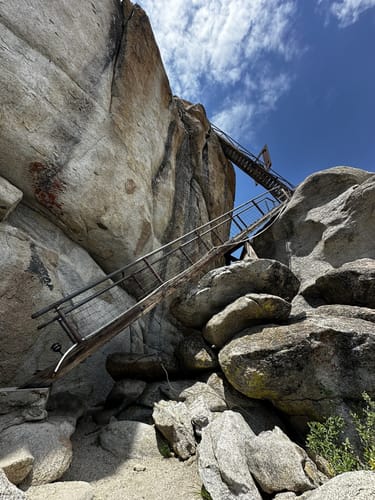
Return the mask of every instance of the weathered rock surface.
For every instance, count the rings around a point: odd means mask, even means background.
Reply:
[[[23,192],[26,209],[20,204],[0,229],[0,268],[3,278],[0,287],[0,350],[0,382],[5,385],[22,383],[36,371],[56,361],[56,354],[50,354],[45,332],[36,332],[36,322],[30,319],[30,314],[104,274],[96,262],[107,271],[121,266],[152,249],[173,239],[231,208],[234,195],[234,172],[222,151],[216,135],[212,133],[203,107],[173,98],[148,18],[141,8],[127,0],[82,1],[77,8],[69,0],[53,3],[21,0],[17,5],[1,3],[0,12],[3,42],[8,48],[0,53],[0,107],[9,125],[0,131],[0,174]],[[160,332],[157,348],[171,357],[181,337],[164,316],[163,322],[157,314],[149,318],[145,329],[136,325],[111,343],[66,379],[65,388],[72,386],[81,394],[95,394],[95,399],[103,398],[109,389],[110,378],[93,375],[100,373],[107,352],[121,351],[144,354],[155,341],[155,331]],[[112,304],[102,301],[99,310],[112,318],[117,307],[114,299]],[[51,342],[61,341],[61,332],[52,328],[47,334]],[[126,303],[127,295],[119,291]]]
[[[48,388],[29,389],[18,389],[14,387],[0,389],[0,432],[10,426],[20,424],[26,421],[39,421],[47,418],[46,404],[50,391]]]
[[[215,412],[221,412],[227,409],[227,405],[224,397],[206,383],[198,382],[189,387],[182,391],[179,395],[179,400],[184,402],[189,408],[199,396],[204,399],[210,411]]]
[[[331,304],[327,305],[321,306],[314,308],[310,308],[306,311],[306,315],[331,316],[341,317],[348,318],[356,318],[375,323],[375,310],[373,309],[363,307],[346,305],[336,304]]]
[[[254,434],[241,416],[237,413],[230,411],[225,411],[202,430],[202,439],[198,448],[198,465],[201,478],[206,489],[210,494],[213,500],[261,500],[261,496],[255,484],[247,464],[247,445],[254,438]]]
[[[31,319],[31,314],[40,308],[49,304],[101,277],[105,274],[84,249],[70,240],[63,232],[42,216],[24,206],[20,206],[8,217],[8,222],[0,224],[0,265],[2,276],[0,287],[0,381],[4,384],[23,384],[37,369],[42,369],[58,361],[58,356],[49,349],[54,342],[61,342],[63,349],[70,347],[71,343],[60,327],[52,325],[45,330],[37,331],[38,322]],[[137,323],[108,344],[100,353],[96,354],[76,370],[73,376],[66,377],[62,385],[63,390],[71,390],[88,396],[95,389],[98,397],[104,397],[108,393],[112,383],[110,377],[102,373],[106,355],[117,348],[129,350],[143,347],[143,332]],[[104,299],[99,298],[95,302],[95,308],[98,315],[118,315],[126,305],[132,305],[135,301],[123,290],[118,289]],[[89,315],[82,313],[76,317],[76,321],[83,320],[86,331],[93,331],[97,326],[97,320]]]
[[[0,389],[0,415],[11,413],[15,411],[29,413],[31,418],[35,414],[42,413],[46,408],[47,401],[50,393],[50,388],[21,389],[14,387],[6,387]]]
[[[202,328],[213,315],[218,313],[229,304],[238,298],[249,293],[271,293],[290,301],[296,294],[299,286],[298,280],[286,266],[276,261],[267,259],[259,259],[251,261],[241,261],[225,267],[215,269],[206,274],[199,282],[197,286],[191,289],[185,297],[180,299],[174,304],[173,313],[182,323],[193,328]]]
[[[324,275],[319,277],[314,284],[304,290],[303,294],[306,299],[317,300],[321,299],[329,304],[343,304],[371,308],[375,309],[375,259],[370,259],[366,258],[349,262],[336,269],[331,270]]]
[[[207,380],[207,385],[217,393],[221,401],[224,401],[228,409],[233,410],[240,413],[255,434],[259,433],[266,430],[271,430],[276,426],[283,428],[284,424],[276,412],[274,407],[266,401],[262,401],[246,397],[231,386],[222,374],[213,373]]]
[[[248,467],[253,476],[263,491],[270,493],[281,492],[285,490],[300,493],[317,487],[320,483],[318,470],[315,465],[308,457],[305,451],[294,443],[277,427],[271,431],[266,431],[251,439],[247,444],[246,452]]]
[[[163,359],[161,356],[152,354],[114,352],[107,357],[106,364],[106,368],[108,372],[114,380],[119,380],[127,378],[132,378],[150,381],[165,378],[165,370],[172,374],[177,372],[177,365],[175,361],[171,359]]]
[[[65,481],[61,482],[32,487],[27,490],[27,496],[28,500],[44,500],[48,499],[61,500],[94,500],[94,491],[92,487],[89,483],[82,481]]]
[[[181,369],[185,371],[199,371],[203,370],[214,369],[218,367],[217,355],[214,352],[204,341],[201,335],[193,335],[183,339],[179,344],[176,351],[177,358],[180,364]]]
[[[245,330],[222,349],[219,355],[219,361],[227,378],[236,389],[249,397],[271,400],[275,406],[290,415],[304,415],[313,420],[335,413],[336,407],[343,398],[357,401],[364,390],[371,395],[375,393],[374,359],[375,347],[375,333],[372,323],[358,319],[336,318],[329,316],[311,316],[306,319],[283,326],[270,325],[255,327]]]
[[[100,434],[100,445],[106,450],[121,458],[133,459],[138,459],[146,457],[160,457],[154,426],[139,422],[133,421],[112,421],[104,428]]]
[[[23,197],[23,193],[16,187],[10,183],[4,178],[0,176],[0,222],[4,221],[8,216],[16,207]]]
[[[7,477],[10,482],[16,485],[20,484],[28,475],[31,471],[33,466],[34,461],[34,457],[31,455],[30,451],[24,448],[19,448],[9,453],[4,454],[4,450],[1,451],[0,463],[0,467],[5,473]]]
[[[375,174],[350,167],[336,167],[313,174],[297,187],[292,199],[276,223],[266,232],[254,239],[253,244],[256,251],[262,257],[272,258],[289,265],[291,269],[301,281],[301,291],[312,284],[327,272],[353,260],[365,258],[375,258],[375,248],[373,244],[375,237],[375,213],[374,209],[375,189]]]
[[[27,496],[24,492],[20,490],[10,482],[4,472],[0,468],[0,496],[1,500],[27,500]]]
[[[57,3],[29,2],[23,0],[16,5],[9,3],[1,4],[2,36],[8,50],[1,53],[1,108],[8,121],[0,136],[0,172],[24,192],[26,200],[44,211],[65,229],[71,238],[84,246],[106,270],[115,268],[151,249],[156,242],[167,241],[174,232],[193,228],[209,215],[213,217],[225,211],[233,201],[233,181],[228,183],[233,174],[219,147],[215,136],[209,134],[209,125],[202,108],[173,99],[157,46],[147,17],[142,9],[128,0],[121,3],[109,0],[94,3],[84,0],[77,6],[66,0]]]
[[[299,496],[298,499],[303,500],[369,500],[375,497],[375,474],[371,471],[355,471],[341,474],[333,478],[315,490]]]
[[[106,408],[120,407],[124,409],[129,406],[137,400],[142,394],[146,387],[146,382],[139,380],[128,379],[124,379],[116,382],[113,388],[107,397],[105,404]]]
[[[58,418],[54,418],[47,422],[35,423],[26,423],[8,428],[0,436],[0,449],[3,455],[4,460],[8,454],[17,453],[17,450],[22,449],[27,450],[34,459],[32,470],[30,474],[26,479],[27,484],[38,485],[54,481],[60,478],[68,468],[72,459],[72,446],[69,438],[74,431],[74,427],[68,421]]]
[[[195,454],[196,448],[194,433],[191,421],[191,415],[186,405],[182,402],[166,401],[161,401],[154,405],[153,417],[156,427],[166,439],[177,456],[184,460]]]
[[[217,347],[222,347],[237,333],[246,328],[261,323],[280,322],[286,321],[290,312],[291,304],[280,297],[274,295],[260,294],[248,294],[237,299],[211,318],[203,329],[203,335],[206,340]]]

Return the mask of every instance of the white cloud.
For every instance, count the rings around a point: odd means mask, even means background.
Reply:
[[[340,27],[346,27],[356,22],[361,14],[370,8],[375,6],[375,0],[338,0],[333,2],[329,7],[330,14],[336,17],[338,21]],[[319,0],[319,3],[328,2],[325,0]]]
[[[292,34],[291,26],[297,7],[296,0],[158,0],[138,0],[149,16],[174,93],[192,101],[210,102],[217,120],[231,129],[239,120],[250,125],[252,118],[274,107],[278,98],[289,88],[288,75],[284,72],[274,70],[271,65],[265,64],[269,57],[275,58],[279,63],[289,61],[297,51]],[[218,102],[213,103],[215,94]]]

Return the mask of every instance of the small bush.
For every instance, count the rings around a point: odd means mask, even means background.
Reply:
[[[375,470],[375,402],[365,393],[363,393],[364,406],[359,413],[351,413],[358,436],[361,444],[361,450],[358,456],[348,438],[343,439],[343,430],[345,426],[345,422],[343,418],[338,416],[332,416],[326,419],[323,423],[317,422],[312,422],[308,423],[310,431],[306,439],[307,448],[313,453],[322,457],[328,462],[331,476],[349,471],[366,469]]]
[[[201,498],[204,500],[212,500],[212,498],[210,494],[202,484],[201,491]]]

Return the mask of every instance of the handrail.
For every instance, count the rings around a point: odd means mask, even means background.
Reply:
[[[282,210],[286,202],[277,204],[265,214],[258,218],[237,234],[218,246],[213,246],[203,254],[191,266],[181,270],[151,291],[142,299],[126,308],[117,315],[110,316],[105,324],[95,328],[87,335],[78,339],[69,337],[73,344],[63,355],[61,351],[61,345],[57,343],[53,344],[52,348],[55,352],[59,352],[62,356],[58,363],[36,373],[23,387],[37,387],[49,385],[66,374],[118,334],[156,306],[162,300],[169,296],[186,283],[194,278],[216,259],[224,255],[230,250],[238,248],[238,244],[248,242],[249,235],[258,230],[272,218],[276,217]]]
[[[125,271],[146,259],[160,252],[194,234],[208,227],[212,224],[230,215],[235,216],[238,210],[241,214],[244,209],[260,199],[264,199],[264,192],[254,198],[245,202],[210,221],[209,221],[172,241],[158,248],[114,271],[96,280],[74,292],[32,314],[31,317],[35,319],[58,307],[81,294],[102,283]],[[277,188],[275,187],[269,191],[270,195]],[[203,233],[203,235],[208,233]]]
[[[255,163],[257,164],[267,172],[271,174],[275,179],[280,181],[285,184],[293,191],[296,187],[292,184],[272,168],[267,169],[263,161],[258,157],[257,157],[243,146],[225,132],[215,125],[216,124],[211,123],[211,127],[218,136],[226,141],[233,147],[241,153],[242,153]]]

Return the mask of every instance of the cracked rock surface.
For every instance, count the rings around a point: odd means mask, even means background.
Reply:
[[[314,315],[304,320],[296,321],[287,325],[265,325],[244,330],[219,352],[219,361],[223,371],[230,383],[239,391],[249,397],[270,400],[275,406],[289,415],[304,416],[310,419],[317,419],[334,413],[339,400],[356,398],[365,391],[373,395],[375,388],[374,363],[375,347],[375,335],[373,323],[359,319]]]

